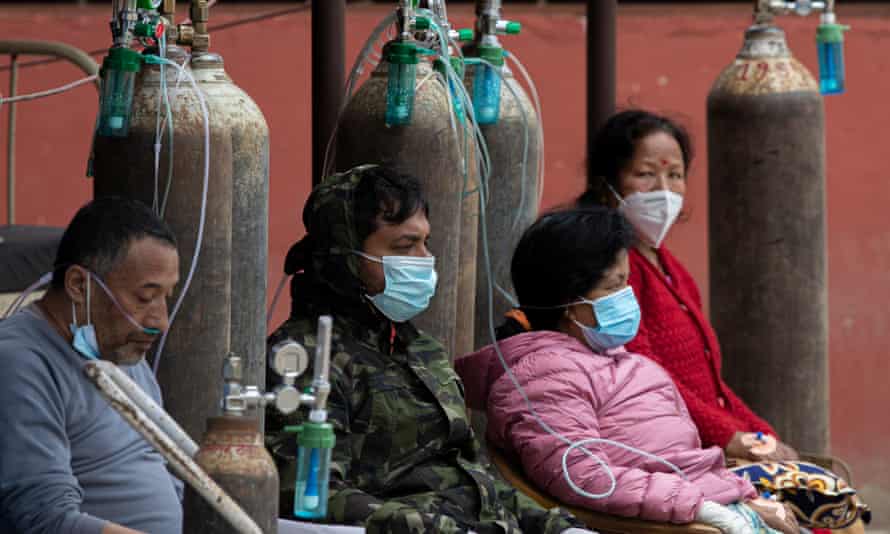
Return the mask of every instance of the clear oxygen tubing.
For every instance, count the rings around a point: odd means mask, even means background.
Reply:
[[[159,98],[156,113],[155,137],[154,142],[154,191],[152,208],[155,213],[160,216],[159,193],[159,171],[160,157],[162,146],[161,112],[165,102],[163,95],[165,88],[164,84],[166,75],[165,70],[166,66],[162,63],[159,67],[160,77],[162,88],[162,96]],[[158,43],[158,53],[161,58],[166,58],[166,32],[163,32],[159,38]],[[165,119],[170,116],[169,106],[166,111]]]
[[[507,52],[506,58],[514,63],[515,66],[522,76],[524,81],[530,92],[537,116],[538,120],[538,147],[539,155],[538,160],[539,192],[538,205],[540,205],[543,199],[543,195],[545,179],[545,161],[544,138],[543,116],[540,101],[536,87],[528,72],[515,54]]]
[[[147,55],[146,61],[166,64],[174,67],[187,78],[197,96],[203,117],[204,141],[204,170],[201,206],[195,247],[189,271],[180,293],[170,315],[168,329],[162,333],[153,364],[153,372],[157,374],[167,337],[193,279],[197,266],[203,239],[206,214],[210,165],[210,136],[209,113],[204,96],[191,73],[187,69],[168,59],[157,56]]]
[[[474,146],[479,166],[480,186],[488,192],[491,169],[491,164],[486,142],[475,120],[472,109],[469,114],[476,136],[476,142]],[[528,141],[528,118],[523,108],[519,106],[524,123],[525,141],[523,152],[522,173],[523,178],[520,193],[521,199],[520,210],[527,193],[525,189],[525,176],[527,169]],[[487,265],[487,271],[488,279],[501,294],[514,306],[518,305],[516,298],[494,281],[490,265]],[[460,88],[459,95],[465,106],[472,107],[471,98],[461,80],[457,79]],[[465,189],[464,194],[468,194],[473,191],[466,191],[469,177],[466,171],[466,160],[464,177]],[[519,103],[519,97],[513,88],[507,85],[514,99]],[[452,127],[457,131],[454,122],[454,110],[452,106]],[[472,64],[476,60],[474,58],[465,60],[468,64]],[[518,217],[513,224],[514,229],[518,228]],[[464,131],[465,145],[466,148],[466,131]],[[495,69],[501,76],[503,75],[499,69]],[[480,217],[484,216],[484,210],[480,212]],[[487,249],[487,239],[483,244]],[[481,200],[487,202],[484,195]],[[456,77],[456,73],[450,73]]]
[[[6,319],[19,310],[22,304],[30,294],[42,287],[49,284],[52,280],[53,270],[44,274],[36,281],[30,285],[22,292],[20,296],[15,299],[6,310],[2,318],[2,319]]]
[[[529,201],[526,186],[526,182],[528,166],[529,142],[529,120],[518,94],[512,86],[505,81],[503,73],[499,67],[483,59],[477,58],[471,58],[466,60],[468,64],[486,64],[503,79],[501,86],[507,88],[520,111],[524,126],[523,145],[523,154],[521,163],[520,202],[511,226],[511,232],[518,232],[523,230],[519,228],[523,209]],[[518,301],[515,296],[501,286],[494,279],[490,279],[497,291],[514,307],[519,305]],[[536,195],[535,201],[539,203],[541,195]]]
[[[520,201],[516,214],[511,225],[511,231],[515,232],[519,230],[522,211],[528,201],[526,188],[527,168],[529,148],[529,122],[528,117],[520,99],[514,88],[506,80],[501,68],[484,59],[478,58],[473,58],[466,61],[471,64],[484,64],[491,68],[502,80],[501,86],[507,88],[516,103],[521,114],[524,126],[523,145],[523,153],[521,162]]]
[[[584,497],[594,499],[606,498],[614,493],[617,484],[614,474],[605,462],[584,446],[591,443],[600,443],[609,444],[648,458],[665,465],[686,480],[686,475],[676,466],[662,458],[619,442],[602,438],[590,438],[574,442],[552,429],[537,413],[527,395],[513,374],[500,349],[496,336],[494,324],[492,271],[488,240],[485,211],[490,164],[486,145],[474,115],[469,94],[448,60],[447,39],[442,33],[440,26],[434,23],[432,27],[440,33],[441,53],[448,78],[459,82],[458,96],[464,103],[473,128],[480,172],[479,203],[483,259],[489,282],[486,289],[489,306],[488,326],[493,345],[501,363],[514,386],[521,395],[529,412],[541,428],[569,446],[564,453],[562,461],[563,474],[572,490]],[[610,481],[610,488],[602,493],[596,494],[585,491],[576,484],[568,471],[567,460],[568,456],[574,449],[579,449],[600,464]],[[430,12],[418,9],[418,14],[435,15]],[[452,117],[455,112],[452,105]],[[431,15],[432,21],[437,19]]]
[[[132,325],[146,333],[154,335],[159,333],[158,329],[144,327],[123,307],[110,289],[98,275],[87,270],[89,280],[96,282],[106,294],[118,310]],[[45,273],[36,281],[27,287],[21,294],[7,309],[2,318],[5,319],[17,312],[28,296],[38,289],[51,283],[53,278],[54,271],[50,271]],[[87,288],[87,301],[89,301],[89,285]],[[87,306],[87,314],[89,317],[89,306]]]
[[[600,443],[614,446],[656,461],[666,466],[683,478],[688,480],[684,472],[673,464],[657,456],[622,443],[604,438],[589,438],[574,442],[554,430],[539,416],[526,393],[519,383],[506,361],[501,350],[496,336],[493,309],[493,285],[490,281],[492,272],[489,251],[484,199],[480,195],[480,215],[479,219],[482,226],[481,234],[483,241],[482,249],[486,271],[489,275],[489,283],[485,288],[489,305],[488,324],[489,333],[496,353],[507,375],[510,379],[514,387],[521,395],[528,411],[540,427],[546,432],[569,446],[562,455],[562,469],[563,475],[571,489],[577,494],[593,500],[607,498],[613,494],[617,486],[616,478],[608,465],[600,458],[584,446],[587,444]],[[579,487],[572,478],[568,469],[567,460],[570,453],[577,448],[598,463],[603,469],[609,480],[609,488],[601,493],[591,493]]]
[[[276,290],[272,301],[267,313],[267,329],[268,331],[271,322],[273,313],[276,308],[279,298],[285,285],[287,281],[291,275],[285,273],[282,277],[278,285]]]
[[[95,74],[55,88],[33,93],[4,98],[0,96],[0,107],[4,104],[32,100],[54,95],[59,94],[96,80],[99,76]]]
[[[98,275],[87,270],[88,275],[87,280],[87,322],[90,322],[89,317],[90,313],[89,304],[89,281],[93,280],[100,286],[121,314],[134,326],[143,332],[150,335],[156,335],[160,333],[159,329],[146,327],[141,324],[123,307],[110,289]]]
[[[485,139],[475,118],[471,97],[467,91],[462,80],[454,70],[449,59],[449,40],[437,15],[428,9],[419,9],[418,15],[430,17],[431,27],[439,36],[438,43],[440,48],[438,54],[445,68],[445,80],[441,82],[448,98],[453,98],[450,86],[454,86],[459,100],[462,104],[469,120],[467,124],[472,132],[472,144],[475,155],[475,160],[479,173],[478,183],[476,189],[479,193],[479,203],[486,203],[491,167],[490,157]],[[451,127],[459,146],[463,147],[461,154],[464,173],[464,195],[473,193],[469,189],[469,174],[468,161],[466,157],[469,132],[465,129],[458,129],[455,106],[451,105],[449,117]],[[463,58],[462,52],[459,46],[452,46],[459,57]],[[491,281],[491,273],[490,264],[486,263],[488,278]],[[484,209],[480,209],[479,218],[484,218]],[[487,239],[483,244],[487,256]]]
[[[474,139],[474,147],[476,154],[476,161],[479,168],[479,186],[487,190],[491,168],[490,155],[483,135],[475,118],[474,111],[466,108],[472,107],[472,100],[461,79],[454,70],[449,59],[449,39],[444,29],[445,25],[441,23],[437,15],[428,9],[418,9],[416,14],[428,17],[431,21],[431,28],[438,34],[439,56],[442,60],[446,73],[447,80],[455,86],[458,98],[465,109]],[[457,56],[463,58],[462,51],[456,46],[451,48],[456,51]],[[456,128],[456,121],[452,119],[453,128]],[[452,118],[456,114],[452,106]],[[452,93],[448,91],[449,98]]]
[[[163,137],[165,126],[168,134],[168,162],[167,177],[164,194],[159,209],[159,215],[163,218],[166,208],[166,201],[168,197],[173,177],[174,159],[174,128],[172,111],[170,103],[167,81],[165,71],[166,65],[162,65],[160,73],[161,77],[161,87],[165,110],[166,110],[165,121],[161,126],[160,135]],[[166,41],[166,36],[161,37]]]
[[[168,160],[168,177],[160,206],[160,214],[161,218],[165,217],[167,202],[172,184],[173,176],[174,154],[174,123],[167,82],[166,77],[162,77],[161,82],[161,86],[167,110],[167,121],[169,157]],[[177,73],[176,88],[178,89],[183,77],[183,71],[181,68]],[[190,60],[192,55],[188,54],[181,65],[183,68]],[[163,136],[165,125],[162,124],[162,128],[161,132]]]
[[[563,454],[563,474],[573,491],[586,498],[597,499],[606,498],[614,493],[616,486],[616,479],[610,468],[605,462],[583,445],[590,443],[603,443],[615,446],[654,460],[665,465],[686,480],[685,474],[678,467],[667,461],[650,453],[629,446],[622,443],[602,438],[591,438],[574,442],[555,431],[538,415],[527,395],[513,374],[500,349],[496,336],[494,324],[492,270],[488,243],[487,226],[485,213],[487,184],[490,161],[487,157],[487,149],[470,105],[466,109],[476,136],[477,150],[484,158],[479,160],[480,167],[484,172],[480,173],[480,180],[487,182],[479,190],[479,217],[481,228],[483,258],[489,281],[486,290],[489,307],[488,326],[493,345],[501,363],[514,386],[521,395],[529,412],[542,429],[569,446]],[[567,456],[577,448],[599,463],[610,480],[609,490],[599,494],[589,493],[578,486],[572,479],[567,467]],[[441,37],[441,30],[439,30],[447,76],[459,79],[447,59],[447,39]],[[470,98],[461,82],[459,93],[460,98],[465,102],[469,102]]]
[[[441,49],[440,54],[445,62],[448,76],[460,87],[458,96],[465,107],[472,107],[472,101],[461,80],[453,70],[448,60],[449,46],[449,40],[444,33],[445,25],[436,23],[437,17],[431,10],[421,9],[417,14],[430,17],[432,28],[438,32]],[[488,191],[491,168],[491,163],[487,145],[475,119],[474,110],[468,112],[476,136],[477,160],[480,164],[480,185]],[[528,144],[528,131],[529,127],[528,118],[523,107],[519,105],[524,125],[524,143],[521,170],[522,178],[520,196],[520,207],[512,225],[514,231],[518,230],[519,222],[519,216],[528,196],[525,187],[525,179],[527,172]],[[495,287],[509,302],[516,303],[516,299],[511,294],[495,283]],[[514,99],[519,103],[519,97],[513,88],[507,85]],[[457,43],[453,43],[453,49],[458,51],[459,57],[463,57],[460,48]],[[491,66],[503,79],[503,72],[486,61]],[[465,60],[467,64],[480,61],[473,58]],[[466,187],[469,177],[465,174],[464,179]],[[452,118],[452,128],[456,128],[454,122]],[[536,200],[540,203],[540,194]],[[465,194],[469,193],[465,186]]]
[[[330,152],[337,135],[339,124],[339,118],[343,113],[348,103],[352,96],[353,89],[358,79],[364,73],[364,66],[371,55],[378,40],[396,21],[397,17],[397,13],[393,11],[381,20],[371,33],[356,58],[347,80],[337,122],[326,145],[323,167],[323,176],[328,176],[331,172],[331,165]]]

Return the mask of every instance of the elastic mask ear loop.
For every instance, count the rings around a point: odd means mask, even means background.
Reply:
[[[91,301],[91,290],[90,285],[91,279],[91,273],[87,270],[86,295],[86,326],[91,326],[91,315],[90,311]]]
[[[613,194],[617,200],[620,206],[626,202],[624,200],[617,192],[608,181],[604,178],[602,178],[607,187]]]
[[[383,262],[382,258],[380,258],[373,256],[367,254],[361,251],[356,250],[352,250],[353,253],[361,257],[373,262],[380,263],[382,264]]]
[[[145,327],[135,320],[123,307],[111,291],[97,275],[96,281],[105,292],[117,309],[132,325],[141,330],[146,334],[151,335],[157,335],[161,333],[159,329]],[[88,286],[87,297],[89,303],[89,288]],[[89,325],[89,309],[87,315]]]
[[[72,299],[71,303],[72,311],[72,321],[75,329],[78,327],[78,323],[76,315],[76,307],[74,302]]]

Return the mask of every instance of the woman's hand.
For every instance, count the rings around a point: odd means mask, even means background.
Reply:
[[[740,432],[736,432],[731,439],[724,450],[727,458],[734,459],[740,459],[752,461],[761,461],[767,459],[761,454],[757,454],[752,450],[757,443],[756,434]]]
[[[759,433],[752,433],[736,432],[724,450],[728,459],[741,459],[754,462],[769,461],[791,461],[800,459],[797,451],[790,446],[777,440],[772,436]]]
[[[777,461],[795,461],[800,459],[799,453],[795,449],[788,445],[783,442],[777,442],[777,449],[775,453]]]
[[[768,526],[785,534],[800,534],[800,527],[792,510],[787,505],[774,501],[761,498],[757,498],[745,503],[761,517]]]

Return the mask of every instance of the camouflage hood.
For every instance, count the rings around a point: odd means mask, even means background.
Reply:
[[[357,233],[354,217],[355,210],[354,193],[364,174],[376,165],[363,165],[342,173],[331,175],[314,188],[307,201],[302,216],[307,235],[291,247],[285,261],[285,273],[295,275],[292,284],[292,297],[296,306],[298,300],[304,300],[320,293],[330,293],[351,301],[359,301],[363,292],[363,286],[359,276],[359,257],[352,251],[361,250],[363,245]],[[303,271],[302,276],[296,273]]]

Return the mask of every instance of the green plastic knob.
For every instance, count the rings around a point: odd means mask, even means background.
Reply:
[[[139,72],[143,56],[134,50],[121,47],[115,47],[109,50],[109,54],[103,59],[102,71],[112,70],[116,70],[128,72]]]
[[[478,57],[496,66],[502,66],[504,63],[504,52],[501,47],[493,46],[480,45],[477,48]]]
[[[520,33],[521,29],[521,23],[517,22],[509,22],[506,27],[506,34],[511,35],[515,35]]]
[[[134,32],[137,37],[156,37],[156,26],[151,23],[137,23],[134,28]]]
[[[419,31],[428,30],[430,27],[430,20],[425,17],[416,17],[414,25],[415,30]]]
[[[416,64],[419,62],[418,55],[418,49],[413,43],[409,43],[396,41],[390,41],[384,48],[383,53],[385,60],[392,64]]]
[[[850,26],[833,23],[822,23],[817,30],[817,43],[842,43],[844,40],[844,32],[849,31]]]
[[[163,0],[137,0],[137,9],[144,9],[155,10],[159,8]]]
[[[458,30],[458,41],[465,42],[472,41],[474,37],[474,33],[473,29],[464,28]]]

